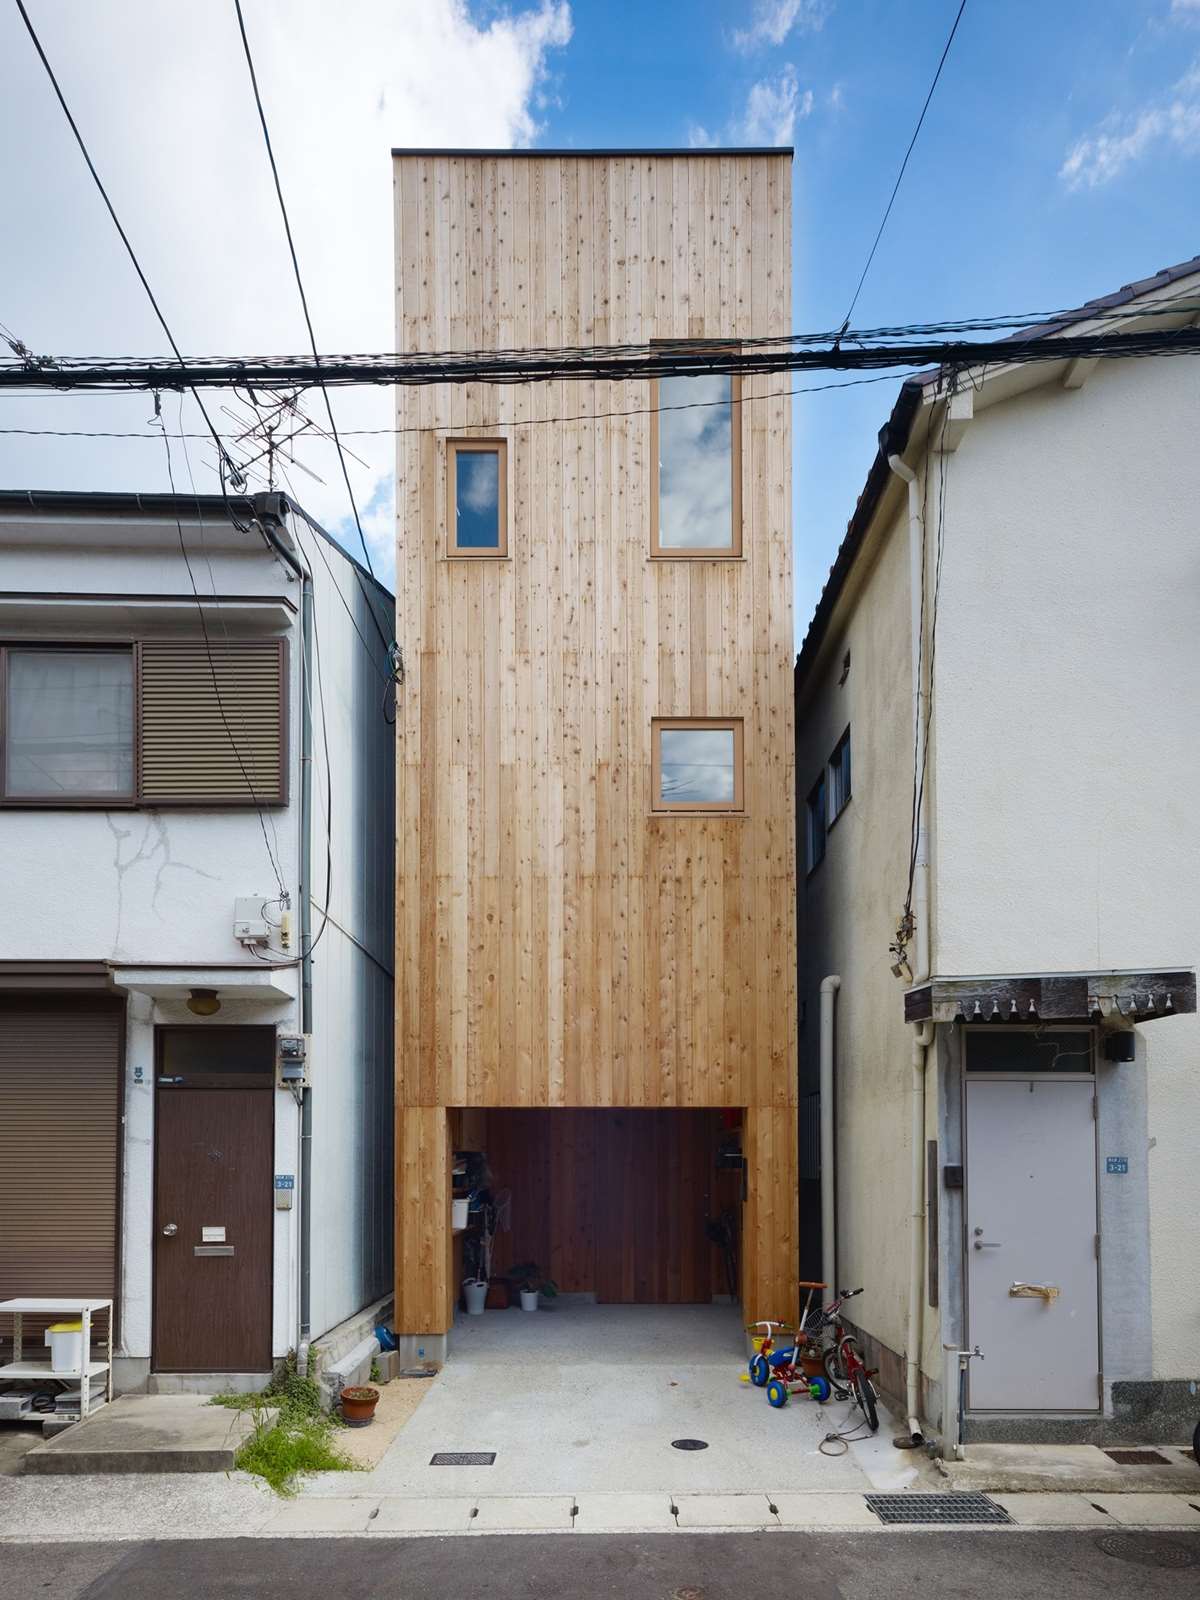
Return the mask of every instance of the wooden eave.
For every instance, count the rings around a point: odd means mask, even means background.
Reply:
[[[1195,1013],[1197,1006],[1195,969],[1154,969],[1066,973],[934,977],[904,993],[904,1016],[907,1023],[928,1020],[941,1023],[1102,1023],[1113,1025],[1144,1023],[1166,1016]]]

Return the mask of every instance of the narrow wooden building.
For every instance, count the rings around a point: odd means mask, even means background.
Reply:
[[[534,1259],[561,1289],[621,1302],[704,1302],[731,1289],[704,1222],[725,1212],[733,1224],[737,1288],[748,1316],[785,1316],[795,1308],[797,1267],[794,737],[789,378],[692,376],[646,381],[398,389],[397,631],[408,667],[397,724],[396,1327],[429,1356],[443,1353],[463,1270],[450,1215],[455,1150],[484,1151],[494,1186],[510,1191],[511,1233],[497,1238],[494,1271],[511,1258]],[[790,332],[790,151],[395,151],[398,350],[431,352],[758,338]]]

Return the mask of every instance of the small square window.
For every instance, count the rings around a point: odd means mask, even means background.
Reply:
[[[653,722],[653,808],[658,811],[741,811],[743,804],[742,759],[742,723],[740,719],[678,719]]]
[[[4,795],[12,799],[80,800],[102,797],[131,798],[134,786],[134,663],[131,649],[11,648],[7,653],[7,691],[4,712]]]
[[[851,798],[851,754],[850,729],[847,728],[831,755],[828,765],[828,818],[830,825],[837,819]]]
[[[507,554],[506,442],[502,440],[452,440],[447,443],[448,475],[448,553],[453,556],[502,557]]]
[[[810,874],[823,860],[825,852],[827,815],[826,779],[823,773],[808,795],[806,810],[806,856],[807,870]]]

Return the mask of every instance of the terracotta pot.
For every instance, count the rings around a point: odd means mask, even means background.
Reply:
[[[818,1356],[802,1355],[800,1361],[802,1371],[806,1377],[817,1377],[824,1376],[824,1365],[823,1358]]]
[[[510,1290],[508,1281],[503,1278],[492,1278],[489,1282],[485,1304],[488,1309],[500,1310],[509,1308],[511,1304]]]
[[[369,1424],[373,1419],[377,1404],[380,1397],[377,1389],[367,1386],[353,1386],[341,1389],[340,1398],[342,1417],[346,1425],[362,1427]]]

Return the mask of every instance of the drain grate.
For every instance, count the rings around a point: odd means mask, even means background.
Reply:
[[[1011,1523],[1012,1519],[1005,1510],[982,1493],[972,1492],[947,1493],[869,1494],[864,1497],[867,1505],[883,1523],[963,1524],[972,1523]]]
[[[707,1442],[699,1439],[691,1438],[682,1438],[671,1441],[672,1447],[682,1451],[696,1451],[709,1448]]]
[[[1097,1548],[1107,1555],[1126,1561],[1145,1566],[1179,1569],[1194,1566],[1200,1558],[1195,1550],[1181,1545],[1165,1541],[1159,1536],[1120,1533],[1103,1536],[1096,1541]]]
[[[1133,1466],[1145,1466],[1170,1465],[1169,1460],[1154,1449],[1129,1449],[1113,1448],[1102,1452],[1117,1464]]]
[[[433,1466],[492,1466],[496,1459],[496,1452],[438,1452],[433,1455],[429,1464]]]

